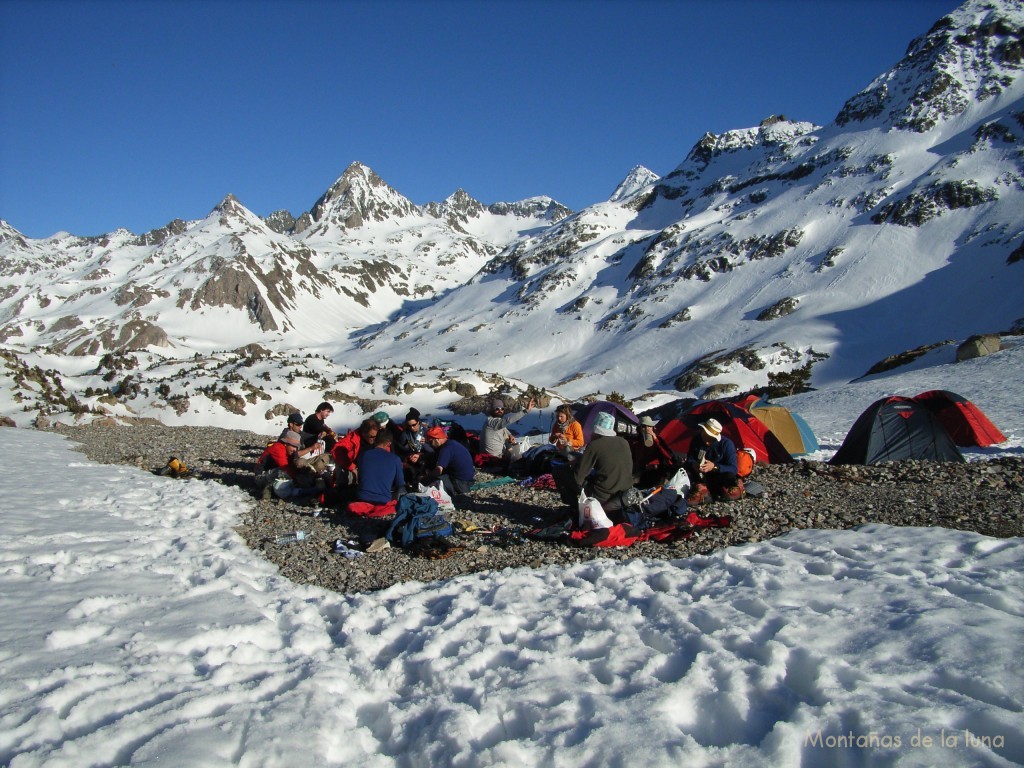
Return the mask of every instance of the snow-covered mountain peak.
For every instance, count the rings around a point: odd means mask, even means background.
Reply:
[[[868,123],[876,121],[900,129],[922,133],[945,121],[964,114],[971,108],[1012,89],[1020,89],[1019,77],[1024,57],[1024,3],[1020,0],[971,0],[940,20],[924,35],[912,41],[905,56],[893,69],[877,78],[865,89],[847,101],[835,120],[840,127],[855,122]]]
[[[24,236],[16,229],[5,221],[0,218],[0,243],[12,239],[19,238],[24,239]]]
[[[507,202],[497,202],[488,207],[489,211],[497,215],[511,215],[523,218],[536,218],[545,220],[552,223],[560,220],[572,214],[571,210],[549,196],[535,196],[511,203]]]
[[[658,181],[660,177],[652,171],[641,165],[636,165],[619,184],[609,199],[610,202],[620,202],[629,198],[645,187]]]
[[[463,189],[459,188],[448,197],[444,202],[445,205],[456,208],[465,209],[474,208],[482,205]]]
[[[442,203],[429,203],[422,208],[426,213],[437,218],[448,220],[454,227],[458,221],[464,223],[471,218],[477,218],[486,210],[484,205],[471,196],[464,189],[459,188],[445,199]]]
[[[420,215],[417,207],[385,182],[371,169],[359,162],[353,162],[336,182],[317,201],[309,212],[298,218],[295,226],[296,232],[302,232],[306,237],[344,232],[374,221],[378,222]]]
[[[217,204],[211,212],[210,217],[216,217],[222,225],[228,226],[232,223],[241,223],[247,228],[254,228],[261,230],[266,226],[265,222],[244,206],[234,195],[229,193]]]

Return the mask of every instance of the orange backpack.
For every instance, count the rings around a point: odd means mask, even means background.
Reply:
[[[740,477],[747,477],[752,473],[755,462],[755,453],[753,449],[747,448],[737,451],[737,475]]]

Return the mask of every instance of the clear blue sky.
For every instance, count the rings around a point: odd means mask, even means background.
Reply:
[[[86,1],[0,0],[0,217],[32,238],[63,231],[92,236],[123,227],[140,234],[175,219],[200,219],[229,192],[259,216],[280,209],[305,212],[353,160],[361,161],[416,204],[442,200],[460,187],[485,204],[547,194],[575,210],[607,198],[633,166],[641,163],[662,176],[679,164],[703,133],[750,127],[772,113],[820,124],[830,122],[848,98],[899,60],[910,41],[959,4],[951,0],[614,0],[361,2],[189,0]]]

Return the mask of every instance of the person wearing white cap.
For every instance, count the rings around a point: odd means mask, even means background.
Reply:
[[[616,434],[614,417],[609,413],[600,413],[594,422],[592,439],[584,451],[575,469],[574,477],[577,488],[586,488],[589,495],[595,498],[604,505],[613,500],[617,502],[620,495],[633,487],[632,463],[632,453],[628,441]],[[605,510],[610,509],[615,505],[608,505]]]
[[[724,500],[732,500],[740,498],[743,493],[742,484],[738,477],[737,454],[735,446],[731,439],[722,433],[722,424],[716,419],[710,418],[698,425],[697,434],[691,442],[684,465],[690,478],[692,491],[687,500],[689,506],[696,506],[705,502],[713,495]]]

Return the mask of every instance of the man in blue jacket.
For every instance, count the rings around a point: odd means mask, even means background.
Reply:
[[[441,426],[435,426],[428,431],[426,437],[437,453],[437,457],[434,470],[435,475],[441,479],[442,485],[451,497],[468,493],[475,477],[475,468],[472,456],[467,448],[459,442],[450,439]]]
[[[712,496],[726,500],[734,500],[743,497],[743,488],[737,474],[737,454],[735,446],[731,439],[722,434],[722,425],[712,417],[699,425],[697,436],[691,442],[684,466],[690,478],[692,491],[687,500],[689,506],[701,505]]]
[[[385,430],[380,432],[373,447],[360,453],[356,463],[358,470],[358,488],[355,500],[377,505],[383,505],[397,498],[405,492],[404,472],[401,460],[391,452],[392,444],[392,435]]]

